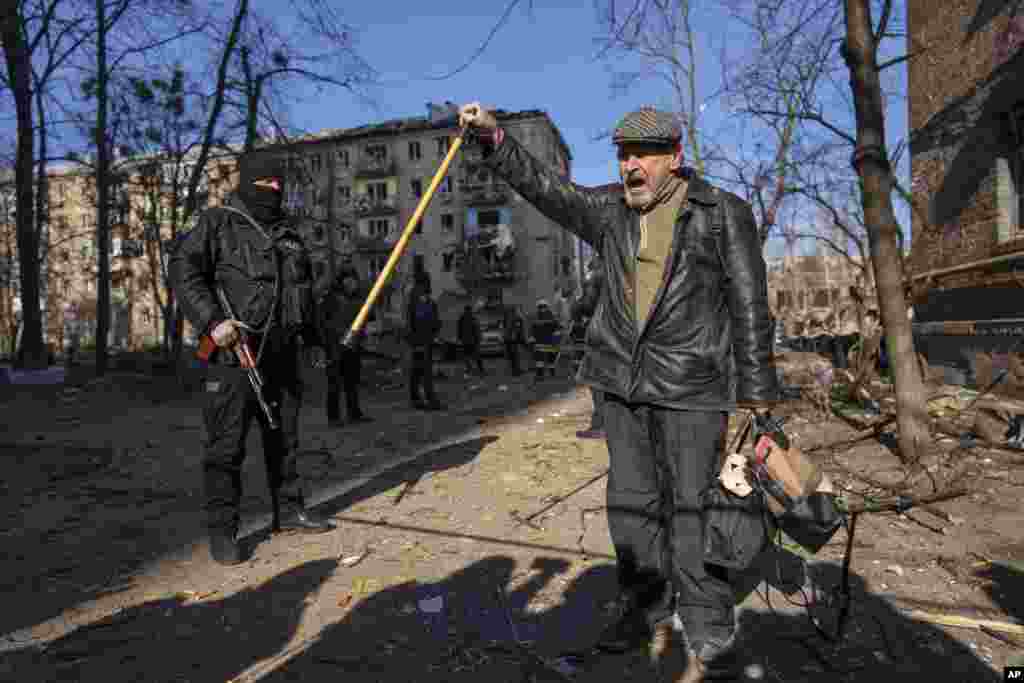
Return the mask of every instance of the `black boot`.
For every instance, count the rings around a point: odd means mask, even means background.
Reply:
[[[632,597],[622,596],[618,600],[613,611],[614,621],[601,632],[595,647],[603,652],[620,654],[636,649],[644,648],[648,646],[653,635],[653,630],[648,622],[646,614]]]
[[[236,537],[236,531],[232,529],[211,529],[209,540],[211,557],[218,563],[225,566],[234,566],[245,562],[243,550]]]
[[[325,533],[333,530],[337,527],[331,522],[310,511],[300,504],[293,502],[284,502],[282,513],[275,531],[290,530],[307,533]]]

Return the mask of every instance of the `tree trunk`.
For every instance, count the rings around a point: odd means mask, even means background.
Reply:
[[[96,374],[101,377],[106,371],[108,359],[108,336],[110,328],[111,308],[109,230],[109,177],[110,167],[107,123],[108,115],[108,91],[109,77],[107,61],[107,24],[105,0],[96,0],[97,20],[97,109],[95,138],[97,149],[97,162],[95,172],[95,179],[97,190],[97,218],[96,233],[98,260],[97,305],[97,322],[95,339],[96,349]]]
[[[0,21],[0,27],[9,81],[15,101],[17,124],[17,144],[15,174],[17,218],[16,227],[23,324],[22,338],[17,361],[22,366],[35,369],[46,367],[48,361],[43,339],[40,302],[39,267],[38,257],[39,241],[35,231],[33,173],[34,151],[34,131],[32,111],[31,62],[22,27],[22,18],[18,8],[20,3],[10,2],[5,4]]]
[[[899,250],[898,229],[891,199],[894,184],[885,141],[883,101],[877,65],[877,52],[869,0],[845,0],[847,34],[842,54],[850,72],[850,81],[855,103],[857,126],[857,148],[852,161],[863,182],[862,202],[867,229],[881,318],[886,337],[886,347],[894,380],[899,434],[899,456],[905,464],[916,464],[930,442],[930,434],[925,389],[917,364],[910,322],[904,297],[902,262]]]
[[[50,255],[49,196],[47,168],[48,142],[42,85],[36,81],[35,93],[39,136],[38,165],[36,171],[35,219],[40,269],[40,299],[46,302],[45,313],[41,322],[45,341],[49,338],[48,332],[54,329],[53,322],[61,319],[55,305],[51,311],[50,302],[56,300],[51,296],[50,288],[52,273]],[[58,330],[58,350],[63,348],[62,336]],[[48,339],[52,343],[54,339]]]
[[[226,42],[217,73],[217,79],[209,115],[200,146],[197,160],[188,183],[189,190],[186,200],[183,222],[187,224],[197,206],[197,195],[200,176],[205,170],[216,129],[223,107],[228,78],[228,69],[232,55],[237,45],[248,10],[248,0],[239,0],[239,4]]]

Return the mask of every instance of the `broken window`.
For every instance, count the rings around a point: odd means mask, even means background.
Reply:
[[[411,188],[414,198],[421,198],[423,193],[423,187],[422,180],[418,179],[412,179],[411,182]]]
[[[495,209],[496,210],[480,210],[478,213],[478,225],[482,228],[495,227],[501,223],[501,216],[500,211]]]
[[[447,153],[450,147],[450,138],[447,136],[444,136],[436,138],[437,150],[438,157],[444,157]]]
[[[348,149],[339,149],[338,152],[338,157],[339,165],[344,168],[348,168],[350,164],[350,158]]]
[[[409,160],[414,161],[421,159],[422,154],[420,142],[418,141],[410,141],[408,145]]]
[[[454,230],[454,215],[450,213],[443,213],[441,216],[441,226],[442,230],[446,232],[450,232]]]
[[[383,182],[378,182],[374,183],[368,183],[367,188],[367,197],[373,201],[386,201],[388,197],[388,192],[387,183]]]
[[[442,260],[443,260],[442,266],[444,272],[449,272],[452,270],[453,264],[455,257],[455,252],[454,251],[443,254]]]
[[[378,163],[384,163],[387,159],[387,146],[379,144],[375,144],[373,145],[368,145],[365,149],[365,154],[367,158]]]

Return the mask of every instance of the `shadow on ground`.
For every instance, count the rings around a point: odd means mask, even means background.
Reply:
[[[356,601],[341,620],[329,625],[319,634],[287,648],[305,611],[318,609],[316,591],[331,578],[334,562],[314,561],[225,599],[187,605],[176,599],[155,601],[124,611],[115,617],[67,636],[42,653],[21,653],[7,664],[23,680],[113,680],[180,681],[220,683],[226,680],[271,682],[343,680],[357,682],[394,681],[558,681],[566,679],[540,664],[532,652],[555,661],[564,652],[585,649],[606,622],[601,606],[615,594],[615,578],[611,564],[594,565],[572,580],[563,592],[560,576],[571,568],[567,560],[540,556],[528,566],[518,566],[512,557],[496,554],[473,563],[436,583],[405,582]],[[739,664],[763,666],[763,680],[793,683],[888,680],[892,675],[913,674],[908,680],[985,683],[1002,679],[972,652],[934,627],[905,619],[866,591],[862,579],[852,576],[853,603],[846,635],[840,643],[830,643],[817,632],[806,611],[744,610],[740,617]],[[576,671],[577,681],[650,681],[654,672],[641,654],[593,658]],[[811,569],[815,585],[826,594],[839,580],[833,565],[817,564]],[[823,622],[828,620],[827,608],[819,606],[810,611]]]
[[[103,447],[75,442],[73,429],[54,437],[11,421],[0,432],[0,458],[5,468],[4,482],[0,482],[0,530],[6,547],[0,562],[0,592],[10,596],[21,594],[32,597],[9,604],[0,617],[0,634],[10,634],[46,621],[92,600],[131,589],[139,572],[161,557],[187,558],[204,536],[198,481],[161,481],[158,486],[140,479],[139,471],[162,459],[164,468],[181,469],[181,450],[162,447],[114,449],[115,433]],[[106,420],[126,406],[158,414],[165,406],[184,414],[199,413],[197,397],[172,376],[147,377],[119,370],[112,372],[86,403],[87,420]],[[561,378],[538,385],[504,392],[493,391],[476,404],[457,406],[461,379],[439,380],[438,390],[451,396],[451,407],[472,410],[455,420],[448,412],[429,415],[431,440],[441,440],[465,429],[479,414],[504,415],[524,411],[531,402],[545,400],[574,386],[570,380]],[[430,471],[455,467],[476,458],[493,436],[424,455],[422,464],[409,463],[382,473],[325,506],[331,514],[400,483],[407,483],[406,495],[416,495],[416,482]],[[7,385],[0,388],[0,407],[47,415],[46,421],[61,418],[61,391],[68,386],[83,386],[93,377],[89,365],[76,366],[66,386]],[[388,425],[386,405],[402,390],[364,392],[364,405],[370,414],[377,413],[378,423],[369,426],[371,433],[386,433]],[[323,409],[324,382],[312,372],[305,416]],[[354,467],[338,452],[336,476],[357,478],[377,461]],[[268,492],[248,485],[243,496],[263,498],[262,512],[269,509]],[[198,454],[203,434],[201,428],[187,435]],[[493,374],[483,380],[494,385],[509,382],[501,374]],[[460,365],[442,364],[450,376],[458,378]],[[135,377],[126,390],[117,372]],[[22,646],[3,636],[0,647]],[[192,377],[185,386],[201,384]]]
[[[195,681],[224,682],[261,660],[283,649],[294,636],[305,611],[316,599],[316,593],[330,578],[337,565],[336,561],[320,560],[307,563],[285,572],[260,585],[246,588],[227,598],[191,603],[178,596],[150,601],[124,610],[111,617],[79,629],[56,641],[44,652],[24,652],[7,656],[0,668],[0,674],[12,676],[9,680],[36,681]]]

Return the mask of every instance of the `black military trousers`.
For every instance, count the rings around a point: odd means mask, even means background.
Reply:
[[[617,558],[618,578],[622,592],[645,612],[651,625],[671,615],[674,608],[683,623],[689,644],[698,655],[708,659],[728,644],[734,631],[734,592],[722,569],[705,564],[701,496],[717,474],[727,423],[727,413],[675,410],[643,404],[629,404],[616,395],[606,393],[603,410],[610,460],[607,488],[608,524]]]
[[[347,418],[351,420],[362,415],[359,399],[359,388],[361,380],[361,354],[356,350],[342,350],[331,364],[327,376],[328,388],[326,402],[326,411],[328,420],[333,421],[339,418],[339,403],[342,387],[345,393]]]
[[[463,357],[467,373],[472,373],[475,367],[477,371],[481,374],[485,372],[481,355],[479,344],[462,344],[463,350]]]
[[[433,403],[439,402],[434,386],[433,353],[431,346],[413,346],[410,350],[410,381],[409,385],[410,399],[414,403],[424,399],[428,402]],[[421,389],[425,395],[421,399]]]
[[[520,362],[519,343],[506,341],[504,343],[506,360],[508,372],[517,375],[522,372]]]
[[[241,469],[246,456],[246,440],[254,419],[260,427],[265,465],[272,496],[291,504],[303,506],[304,494],[297,470],[298,422],[303,390],[299,352],[297,348],[272,352],[265,353],[259,365],[265,382],[264,394],[268,402],[276,402],[279,429],[271,430],[244,370],[236,365],[211,365],[205,385],[203,414],[206,435],[203,458],[203,485],[209,530],[237,531],[241,493]]]

